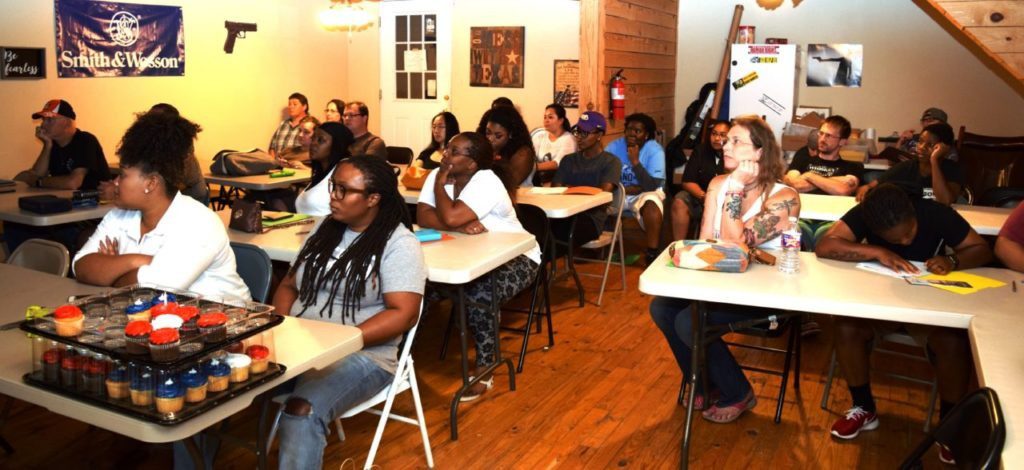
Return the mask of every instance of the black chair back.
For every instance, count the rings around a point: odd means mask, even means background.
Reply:
[[[387,161],[392,164],[398,165],[402,164],[406,165],[411,164],[413,157],[413,153],[412,149],[405,147],[397,147],[387,146],[386,149],[387,157]]]
[[[245,283],[249,289],[253,300],[265,303],[268,298],[272,274],[272,263],[267,253],[257,246],[243,243],[231,242],[230,244],[235,256],[236,264],[236,271]]]
[[[921,468],[921,457],[937,442],[945,444],[955,457],[957,468],[984,469],[998,469],[1000,458],[1006,435],[1005,423],[996,391],[989,388],[982,388],[965,396],[933,430],[929,432],[913,452],[901,465],[900,469],[912,469]]]
[[[983,205],[996,205],[1001,202],[992,200],[997,198],[985,196],[994,188],[1015,188],[1019,191],[1024,191],[1024,136],[1004,137],[982,135],[969,132],[961,125],[957,143],[957,151],[964,174],[965,184],[977,198],[974,204]]]
[[[550,224],[545,212],[540,207],[528,204],[516,203],[516,210],[517,217],[525,230],[534,235],[542,251],[542,258],[544,262],[548,261],[553,250],[550,249]]]

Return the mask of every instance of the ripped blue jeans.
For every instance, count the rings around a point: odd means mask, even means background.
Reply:
[[[282,414],[279,425],[279,469],[322,469],[323,454],[334,418],[354,406],[374,396],[393,381],[394,375],[381,368],[359,351],[324,369],[305,372],[300,376],[290,397],[303,399],[311,404],[311,413],[305,416],[295,416],[286,412]]]

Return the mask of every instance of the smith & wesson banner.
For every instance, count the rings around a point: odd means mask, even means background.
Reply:
[[[181,7],[82,0],[55,0],[56,26],[56,64],[59,77],[163,76],[183,76],[185,68],[184,37]]]

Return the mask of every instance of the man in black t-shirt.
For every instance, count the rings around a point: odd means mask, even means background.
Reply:
[[[852,130],[850,122],[842,116],[836,115],[826,119],[819,128],[817,156],[795,155],[782,181],[802,193],[850,196],[855,193],[864,170],[863,163],[842,160],[838,151],[847,142]],[[833,222],[800,219],[801,241],[806,250],[813,251],[817,241],[831,226]]]
[[[847,142],[852,130],[850,122],[841,116],[835,115],[826,119],[819,129],[818,142],[818,155],[813,157],[802,154],[796,155],[783,179],[784,183],[803,193],[839,195],[852,195],[856,189],[864,170],[862,163],[846,161],[840,158],[839,150]]]
[[[954,135],[951,126],[945,123],[938,123],[927,126],[922,132],[916,143],[915,151],[918,157],[916,160],[909,160],[898,163],[885,172],[877,180],[859,187],[856,194],[858,201],[862,200],[868,192],[879,184],[888,182],[896,184],[926,199],[932,199],[944,205],[949,205],[955,202],[961,191],[965,179],[959,163],[949,156],[954,143]]]
[[[94,135],[78,129],[75,121],[76,115],[70,104],[63,100],[49,100],[39,112],[32,114],[32,119],[42,119],[42,124],[36,128],[36,137],[43,143],[43,147],[32,168],[17,175],[15,179],[36,187],[77,190],[95,190],[101,181],[105,181],[111,178],[108,165],[101,146]]]
[[[723,149],[731,123],[725,121],[715,123],[711,128],[708,141],[697,146],[687,163],[682,176],[681,190],[677,192],[671,204],[673,240],[687,239],[691,225],[691,221],[697,221],[695,225],[699,227],[703,212],[704,201],[708,186],[714,177],[725,173],[723,162]]]
[[[604,151],[601,141],[606,129],[606,122],[604,116],[596,112],[588,111],[581,114],[578,122],[571,130],[577,142],[577,152],[565,156],[560,163],[552,182],[552,186],[593,186],[611,193],[621,178],[621,162],[616,156]],[[571,219],[551,219],[552,236],[561,241],[567,241],[571,231],[574,245],[579,246],[598,238],[602,231],[608,215],[605,205],[580,213],[574,229]]]
[[[930,273],[940,274],[981,266],[993,257],[987,244],[956,211],[933,201],[909,197],[902,189],[890,183],[883,183],[868,193],[863,202],[849,211],[824,236],[816,248],[818,257],[848,261],[877,261],[888,268],[902,272],[919,273],[911,261],[923,262]],[[853,439],[862,431],[877,429],[878,421],[869,381],[870,347],[875,330],[890,331],[903,327],[919,341],[926,344],[934,363],[940,398],[940,420],[966,394],[969,380],[970,349],[964,330],[920,325],[903,325],[837,316],[835,324],[836,354],[853,399],[853,407],[832,426],[831,435],[845,439]]]

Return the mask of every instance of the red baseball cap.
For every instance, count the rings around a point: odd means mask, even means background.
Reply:
[[[74,120],[76,119],[76,115],[71,105],[67,101],[54,99],[47,102],[41,111],[32,114],[32,119],[40,119],[44,117],[49,117],[62,116]]]

